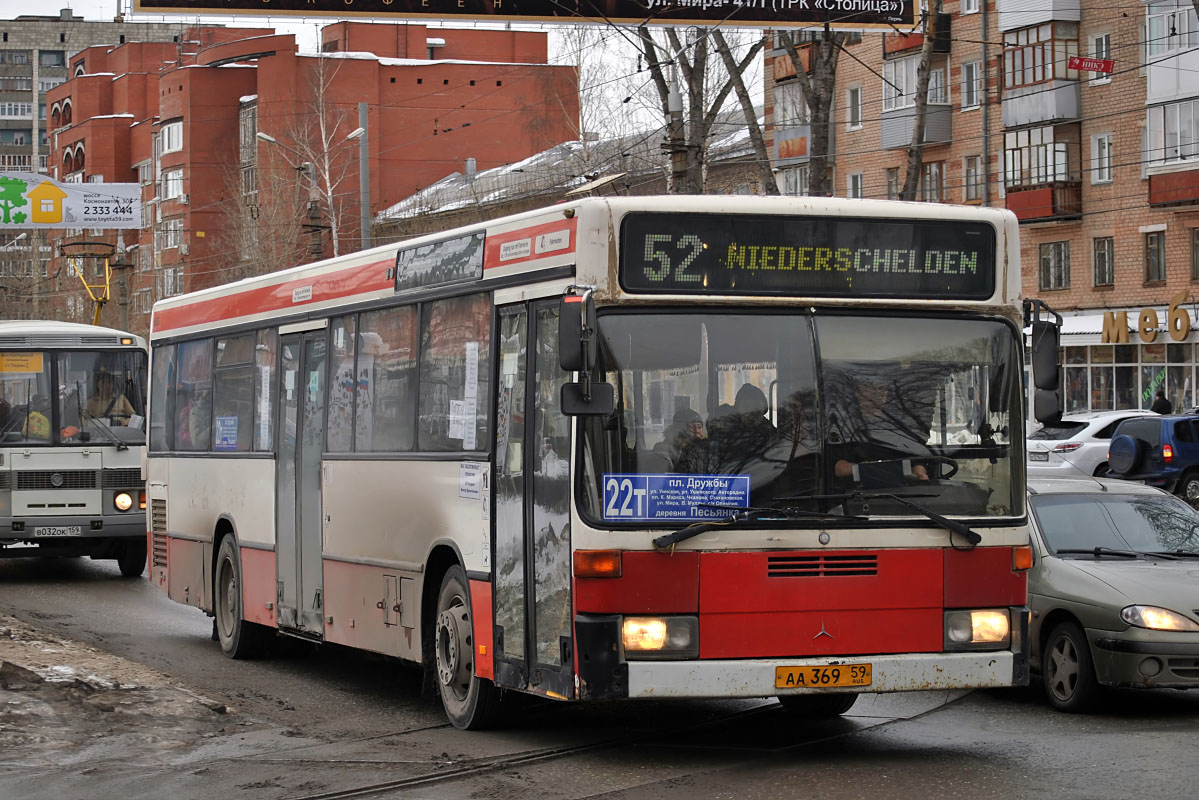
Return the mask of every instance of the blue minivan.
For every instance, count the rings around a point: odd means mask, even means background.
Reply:
[[[1199,504],[1199,416],[1181,416],[1140,417],[1124,420],[1115,429],[1109,448],[1109,470],[1108,477],[1138,481],[1173,492],[1193,504]]]

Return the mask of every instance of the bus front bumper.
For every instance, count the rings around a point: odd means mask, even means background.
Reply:
[[[789,694],[836,692],[891,692],[965,688],[995,688],[1019,685],[1018,655],[1007,650],[986,652],[951,652],[824,658],[667,661],[628,661],[627,697],[690,698],[765,697]],[[872,681],[868,685],[830,689],[801,689],[775,688],[776,670],[780,668],[845,666],[871,664]]]
[[[0,540],[13,540],[32,543],[63,543],[85,539],[103,539],[145,537],[147,532],[146,515],[142,512],[117,515],[113,514],[100,516],[94,515],[50,517],[0,517]],[[99,527],[94,527],[92,522],[100,522]]]

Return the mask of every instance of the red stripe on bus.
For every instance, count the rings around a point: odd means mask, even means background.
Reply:
[[[474,655],[475,671],[476,677],[490,680],[494,679],[493,646],[492,585],[488,582],[470,580],[469,584],[472,612],[473,639],[476,651]]]
[[[617,578],[574,578],[576,610],[586,613],[639,614],[697,613],[699,606],[699,556],[694,552],[661,553],[657,552],[624,551],[621,560],[621,576]]]
[[[272,311],[301,308],[307,305],[386,289],[394,285],[386,273],[393,265],[393,259],[381,260],[320,275],[293,279],[281,283],[251,288],[226,295],[201,300],[188,304],[156,311],[152,325],[157,333]],[[295,291],[310,289],[312,294],[299,301],[295,299]]]
[[[485,243],[484,269],[489,269],[510,266],[521,263],[573,252],[576,248],[576,240],[577,218],[570,218],[532,226],[527,228],[487,236]],[[565,246],[549,249],[539,248],[538,236],[566,232],[570,238]],[[520,254],[501,259],[504,246],[521,242],[528,239],[528,251],[523,253],[521,248],[515,248],[512,252]]]
[[[277,622],[275,608],[277,600],[276,591],[276,565],[275,552],[252,548],[240,548],[243,595],[242,602],[244,618],[250,622],[271,627],[277,627]]]
[[[1020,606],[1025,604],[1027,596],[1027,573],[1012,571],[1012,547],[977,547],[969,550],[944,549],[944,607],[949,608],[966,608]]]

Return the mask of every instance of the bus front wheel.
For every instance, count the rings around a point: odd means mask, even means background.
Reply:
[[[247,659],[261,655],[266,646],[268,629],[244,620],[242,604],[242,577],[239,553],[233,536],[226,536],[219,546],[215,575],[214,609],[217,637],[225,654],[232,659]]]
[[[437,685],[444,709],[451,723],[459,729],[474,730],[485,728],[493,724],[498,714],[498,691],[492,683],[475,675],[475,650],[472,615],[465,575],[461,567],[455,565],[448,570],[443,578],[438,596],[433,634],[434,666]]]
[[[118,566],[122,576],[132,578],[141,576],[145,569],[147,554],[147,545],[144,537],[134,538],[122,544],[117,559]]]

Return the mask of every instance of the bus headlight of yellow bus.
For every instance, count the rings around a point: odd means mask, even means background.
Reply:
[[[118,511],[125,512],[132,508],[134,502],[132,496],[126,492],[117,492],[113,499],[113,505]]]
[[[666,617],[625,617],[622,623],[622,643],[626,658],[631,660],[698,658],[698,618],[693,616],[670,616]]]
[[[1011,631],[1010,613],[1008,609],[968,609],[964,610],[945,610],[944,615],[944,646],[947,651],[960,650],[974,650],[1003,649],[1009,646]]]

